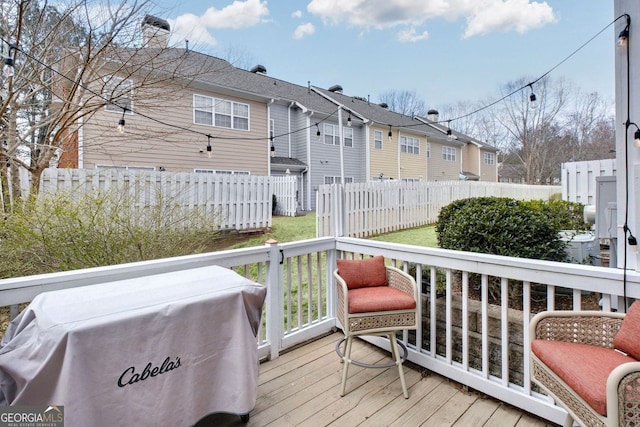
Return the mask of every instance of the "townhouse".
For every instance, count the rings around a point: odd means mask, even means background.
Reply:
[[[270,76],[265,66],[257,65],[248,71],[235,67],[226,61],[185,48],[168,48],[168,22],[148,16],[142,24],[146,47],[130,54],[145,57],[139,71],[121,79],[117,60],[105,65],[99,90],[115,100],[84,119],[62,156],[60,167],[141,169],[226,174],[291,175],[298,177],[298,210],[314,210],[317,186],[330,183],[391,179],[415,181],[473,179],[496,181],[495,149],[460,133],[449,135],[446,129],[434,119],[404,116],[363,98],[344,95],[339,85],[328,89],[293,84]],[[132,84],[133,80],[151,75],[157,76],[152,85]]]

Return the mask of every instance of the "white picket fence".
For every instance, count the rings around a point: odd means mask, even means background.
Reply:
[[[198,209],[215,219],[214,225],[221,230],[249,231],[263,229],[272,226],[272,198],[274,193],[279,201],[295,198],[295,190],[290,194],[275,194],[274,190],[285,191],[295,186],[295,177],[271,177],[247,175],[225,175],[198,173],[173,173],[169,172],[109,169],[59,169],[51,168],[44,171],[41,182],[41,194],[54,194],[58,192],[86,192],[100,190],[116,189],[128,192],[130,196],[135,198],[135,204],[142,209],[152,205],[160,200],[169,200],[174,204],[185,209]],[[295,208],[289,213],[287,203],[282,203],[280,210],[282,215],[295,215]]]
[[[404,182],[400,181],[372,181],[366,183],[336,184],[320,186],[317,193],[317,237],[331,236],[364,237],[435,223],[441,208],[456,200],[473,197],[506,197],[525,200],[536,199],[548,199],[553,193],[560,193],[561,186],[541,186],[487,182],[453,181]]]

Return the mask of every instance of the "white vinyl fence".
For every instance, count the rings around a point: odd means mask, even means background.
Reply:
[[[287,216],[295,216],[298,207],[297,192],[298,185],[296,176],[276,176],[271,177],[273,188],[272,192],[276,197],[276,206],[274,212],[276,215]]]
[[[154,171],[111,169],[61,169],[51,168],[44,171],[41,183],[41,194],[54,194],[58,192],[87,192],[99,190],[117,189],[128,192],[140,209],[151,206],[160,200],[168,201],[185,209],[199,209],[212,217],[215,221],[215,226],[222,230],[250,231],[270,227],[272,223],[272,197],[276,188],[273,177],[245,175],[229,175],[197,173],[177,173]],[[279,177],[278,189],[283,192],[293,185],[295,187],[295,177]],[[292,196],[284,193],[275,195],[278,200],[296,196],[294,190]],[[281,210],[283,215],[287,214],[287,204],[283,203]]]
[[[592,205],[596,204],[596,194],[597,182],[596,178],[602,176],[616,176],[616,159],[604,159],[602,160],[562,163],[561,173],[562,199],[568,201],[581,203],[585,205]]]
[[[506,197],[525,200],[536,199],[548,200],[551,195],[561,191],[560,186],[541,186],[487,182],[459,181],[441,181],[413,182],[391,181],[373,181],[365,183],[337,184],[319,186],[317,194],[317,237],[331,236],[364,237],[435,223],[441,208],[456,200],[474,197]]]

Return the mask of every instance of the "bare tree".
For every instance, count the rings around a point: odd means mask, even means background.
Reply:
[[[131,94],[139,90],[162,86],[166,81],[183,79],[186,84],[203,70],[181,70],[183,50],[175,49],[175,55],[164,55],[170,48],[145,43],[150,41],[141,38],[140,25],[150,3],[145,0],[137,1],[94,4],[89,0],[72,0],[51,4],[26,0],[12,0],[0,4],[0,28],[8,28],[10,32],[2,34],[6,54],[13,62],[15,71],[12,76],[4,76],[0,84],[2,88],[0,107],[0,135],[3,145],[0,155],[0,182],[5,213],[10,210],[10,201],[21,198],[18,168],[26,168],[30,175],[30,195],[37,194],[42,173],[54,157],[77,144],[77,132],[83,121],[90,119],[96,112],[106,108],[113,108],[124,113],[131,108]],[[155,105],[162,103],[155,97]]]
[[[501,113],[498,118],[512,140],[511,151],[517,154],[520,161],[524,166],[526,182],[532,184],[545,182],[546,175],[543,171],[547,168],[551,161],[550,156],[555,152],[551,148],[554,142],[558,142],[556,122],[568,101],[568,95],[563,80],[552,81],[548,78],[542,78],[532,87],[532,91],[536,96],[536,108],[530,104],[530,93],[525,90],[520,90],[504,99]],[[522,87],[526,87],[528,81],[524,78],[507,84],[503,89],[504,94],[511,93]]]
[[[412,116],[426,117],[427,111],[424,100],[420,99],[415,91],[399,90],[390,90],[379,95],[380,102],[385,102],[388,106],[389,110],[405,115]]]

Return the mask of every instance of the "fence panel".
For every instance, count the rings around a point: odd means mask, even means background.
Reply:
[[[585,205],[594,205],[596,202],[596,178],[600,176],[616,176],[616,159],[606,159],[601,160],[564,163],[563,162],[561,172],[562,196],[563,200],[581,203]]]
[[[298,196],[297,192],[298,184],[296,176],[272,176],[273,194],[276,195],[276,202],[275,214],[285,216],[296,216],[298,204]]]
[[[143,209],[153,206],[162,201],[167,201],[186,210],[198,209],[215,218],[215,227],[224,230],[248,231],[271,227],[271,209],[274,178],[248,175],[221,175],[194,173],[180,173],[110,169],[61,169],[49,168],[42,175],[41,194],[54,194],[61,191],[80,194],[91,191],[105,191],[116,188],[131,197],[138,208]],[[286,194],[280,198],[295,197],[295,178],[285,178],[286,183],[279,190],[283,192],[290,191],[293,197]]]
[[[552,194],[561,192],[560,186],[541,186],[485,182],[455,181],[404,182],[400,181],[373,181],[365,183],[357,183],[324,185],[318,188],[316,209],[318,237],[335,236],[364,237],[435,223],[441,208],[458,199],[490,196],[520,199],[548,199]]]

